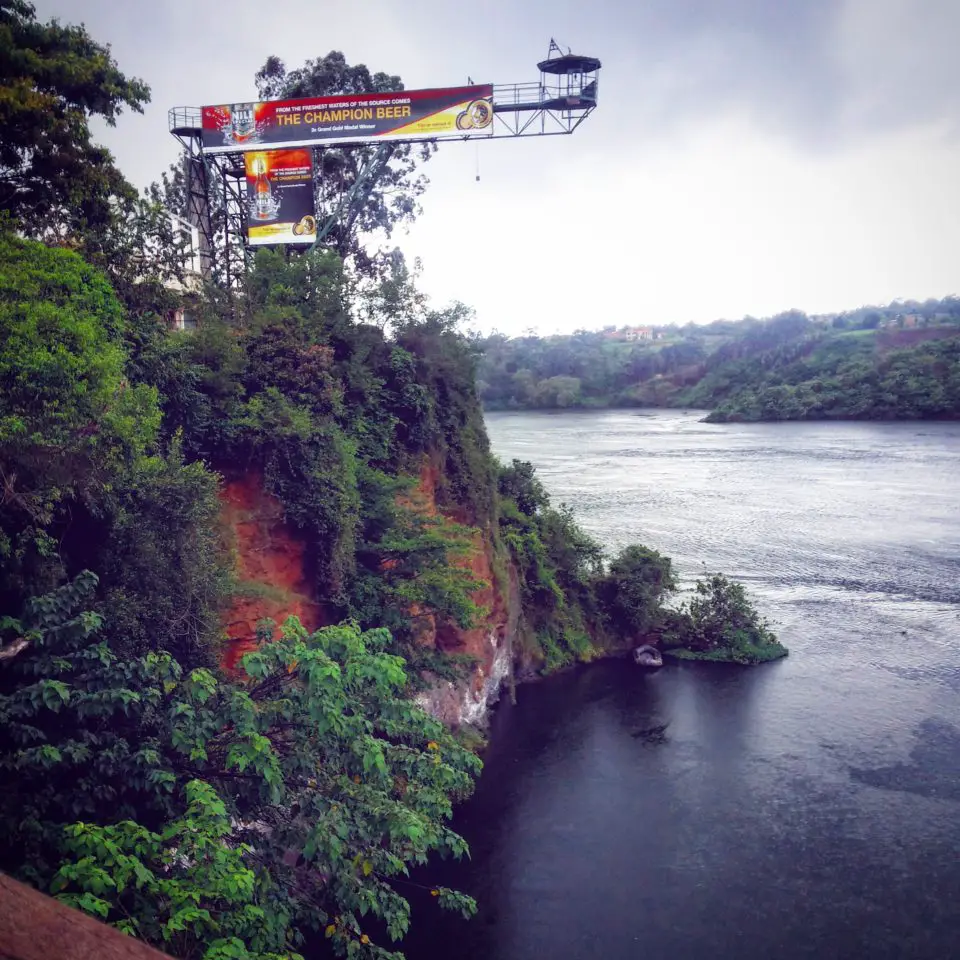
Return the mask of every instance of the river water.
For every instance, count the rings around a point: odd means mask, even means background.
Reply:
[[[960,956],[960,424],[706,424],[692,412],[623,412],[489,415],[488,427],[497,456],[531,460],[555,501],[570,503],[585,527],[610,549],[638,540],[671,556],[687,582],[707,569],[743,580],[792,653],[786,660],[752,669],[691,663],[646,674],[626,662],[603,662],[518,689],[518,704],[502,703],[495,711],[485,769],[474,798],[459,809],[454,825],[471,844],[471,862],[440,867],[442,881],[477,896],[481,912],[469,923],[442,916],[415,898],[413,933],[403,948],[410,960],[478,960],[682,958],[944,958]]]

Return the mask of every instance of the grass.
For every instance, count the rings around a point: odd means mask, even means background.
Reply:
[[[859,329],[857,330],[850,330],[838,332],[832,334],[833,338],[838,339],[865,339],[877,335],[877,329]]]
[[[234,597],[251,600],[255,599],[270,600],[282,603],[287,602],[299,595],[291,591],[258,581],[244,580],[236,580],[232,593]]]
[[[761,646],[747,645],[735,647],[721,647],[708,650],[694,650],[680,647],[662,650],[663,655],[677,660],[735,663],[752,665],[777,660],[789,655],[787,648],[775,641]]]

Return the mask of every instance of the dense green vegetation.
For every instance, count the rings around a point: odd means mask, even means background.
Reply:
[[[246,323],[232,327],[210,301],[198,336],[170,334],[154,315],[126,316],[106,279],[71,253],[7,236],[0,239],[0,459],[5,491],[0,514],[3,610],[23,613],[4,622],[4,669],[0,677],[0,761],[15,785],[0,802],[6,840],[3,865],[184,956],[273,955],[296,949],[308,931],[332,927],[330,943],[343,954],[370,941],[362,918],[378,917],[391,937],[405,931],[406,903],[390,882],[433,849],[461,853],[463,844],[442,825],[453,799],[466,793],[477,764],[440,726],[410,705],[408,668],[455,672],[456,667],[413,643],[412,605],[427,604],[438,619],[468,626],[477,616],[472,575],[448,562],[470,533],[463,524],[420,516],[397,501],[424,455],[437,458],[444,468],[439,500],[471,522],[490,522],[494,508],[491,464],[472,390],[472,354],[440,314],[399,327],[393,339],[347,319],[329,253],[291,263],[266,253],[252,278]],[[228,680],[217,671],[218,611],[235,587],[218,535],[215,470],[258,470],[307,544],[317,591],[336,616],[356,623],[307,636],[294,624],[262,654],[243,661],[247,680]],[[181,835],[194,853],[180,872],[170,873],[170,839]],[[440,890],[440,903],[468,910],[471,902]],[[256,825],[249,843],[228,822]]]
[[[742,585],[717,574],[697,581],[691,600],[671,606],[679,588],[670,558],[646,547],[632,544],[612,558],[605,558],[601,546],[581,530],[567,507],[554,508],[529,463],[516,460],[499,469],[500,534],[517,571],[522,601],[521,640],[546,674],[576,661],[585,661],[609,651],[622,651],[643,643],[659,644],[676,659],[698,659],[758,664],[788,654],[748,599]]]
[[[31,644],[6,677],[9,693],[0,698],[5,794],[1,810],[7,858],[22,861],[24,875],[45,883],[75,904],[183,957],[286,956],[298,948],[302,930],[322,930],[346,956],[371,940],[366,930],[375,919],[396,939],[407,930],[410,909],[390,881],[434,850],[461,856],[464,842],[443,825],[453,799],[468,793],[480,762],[405,697],[404,661],[385,652],[391,635],[346,625],[308,634],[292,619],[281,636],[244,660],[245,682],[229,682],[204,667],[187,670],[165,651],[122,657],[99,635],[100,617],[81,611],[97,581],[87,573],[56,592],[28,603],[23,620],[4,624]],[[444,903],[470,913],[474,904],[454,891],[437,890]]]
[[[781,420],[843,418],[876,419],[960,417],[960,363],[960,298],[893,305],[880,309],[866,309],[815,320],[795,311],[765,320],[720,321],[706,326],[664,327],[646,329],[643,340],[625,340],[626,331],[579,332],[571,336],[507,338],[497,335],[482,340],[483,359],[479,371],[482,401],[489,409],[570,409],[612,406],[657,406],[716,409],[711,419]]]
[[[499,530],[501,539],[513,563],[519,586],[522,615],[520,635],[528,657],[550,672],[577,660],[589,660],[595,655],[596,631],[591,638],[589,624],[596,622],[597,606],[592,584],[603,568],[602,552],[598,544],[578,528],[568,509],[551,507],[548,494],[536,477],[531,464],[515,460],[511,465],[500,469],[498,483],[500,498]]]
[[[0,38],[9,68],[0,79],[0,110],[21,138],[0,158],[10,190],[0,198],[0,585],[0,867],[179,957],[213,960],[334,955],[385,959],[409,926],[409,870],[433,854],[461,856],[466,844],[447,826],[453,803],[468,794],[481,765],[465,741],[415,706],[412,696],[432,677],[459,679],[468,664],[420,641],[418,618],[426,610],[439,631],[455,632],[482,622],[479,587],[492,585],[517,614],[521,665],[544,672],[655,636],[717,652],[769,639],[744,604],[669,612],[666,603],[675,587],[669,559],[635,546],[609,562],[564,507],[554,508],[529,464],[498,465],[491,456],[476,391],[477,344],[458,332],[466,309],[429,310],[397,257],[386,272],[340,236],[336,247],[295,256],[264,250],[249,265],[241,288],[205,287],[183,296],[200,324],[195,332],[175,332],[167,318],[184,300],[163,283],[183,270],[157,198],[177,193],[173,180],[137,199],[104,150],[91,146],[89,121],[145,102],[149,91],[120,74],[108,51],[79,28],[40,24],[26,2],[0,3]],[[329,625],[310,634],[297,619],[259,625],[259,646],[230,674],[221,667],[221,614],[245,589],[220,522],[220,489],[235,477],[253,478],[275,497],[304,547],[311,589]],[[399,80],[348,66],[333,54],[291,74],[271,60],[258,79],[266,90],[380,89]],[[402,153],[393,172],[398,193],[373,194],[366,215],[381,226],[411,214],[398,200],[417,196],[412,156]],[[491,551],[496,584],[484,585],[462,560],[480,542]],[[418,507],[411,493],[424,470],[436,478],[436,511]],[[437,905],[470,914],[475,906],[465,895],[436,886]]]
[[[408,924],[403,875],[431,851],[461,855],[464,845],[445,825],[452,802],[468,792],[479,761],[408,699],[425,668],[456,677],[457,664],[415,644],[411,608],[427,603],[439,622],[470,625],[478,615],[470,572],[450,563],[477,526],[494,522],[494,470],[473,389],[474,351],[454,330],[461,312],[432,313],[388,290],[394,329],[354,322],[342,260],[328,250],[295,259],[265,252],[232,299],[213,286],[190,302],[202,325],[195,336],[172,333],[165,318],[178,299],[163,287],[177,254],[155,201],[137,199],[103,150],[90,147],[89,120],[145,101],[147,88],[120,75],[108,52],[81,29],[39,24],[28,4],[12,2],[1,11],[0,38],[8,54],[2,102],[25,139],[1,158],[8,184],[0,242],[0,647],[0,811],[5,839],[0,866],[180,956],[289,956],[314,936],[338,955],[388,956],[374,941],[400,937]],[[229,678],[219,668],[220,613],[239,585],[219,527],[217,491],[224,477],[254,472],[277,498],[306,545],[314,586],[336,626],[308,636],[295,621]],[[438,502],[457,522],[401,505],[425,459],[439,468]],[[94,184],[45,159],[48,131],[65,160],[74,149]],[[470,912],[470,899],[438,888],[438,904]],[[63,245],[54,249],[25,238],[29,233]]]
[[[708,420],[896,419],[949,418],[960,417],[960,332],[954,336],[888,352],[880,349],[875,336],[850,334],[832,337],[814,346],[810,353],[794,360],[783,354],[760,358],[745,369],[734,390],[728,387],[715,394],[718,403]],[[708,394],[716,381],[705,380],[688,395],[693,402]],[[733,379],[732,369],[718,370],[719,376]]]
[[[696,581],[693,597],[667,616],[663,639],[664,653],[676,659],[700,660],[745,663],[757,663],[775,660],[787,655],[787,649],[778,642],[768,623],[762,619],[746,595],[744,587],[718,573]]]

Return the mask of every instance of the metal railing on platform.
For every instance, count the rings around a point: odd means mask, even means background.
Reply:
[[[202,124],[202,113],[200,108],[194,107],[181,106],[172,108],[168,112],[168,123],[170,132],[176,134],[184,133],[199,130]]]

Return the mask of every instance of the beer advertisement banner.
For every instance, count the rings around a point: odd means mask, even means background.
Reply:
[[[311,244],[316,240],[317,228],[311,151],[302,149],[247,152],[244,157],[247,188],[248,218],[248,241],[250,245],[285,244]]]
[[[438,138],[488,136],[493,133],[493,85],[487,84],[467,87],[233,104],[202,107],[202,142],[205,153],[219,153],[266,149],[272,146],[304,147],[332,143],[355,143],[396,140],[430,140]]]

